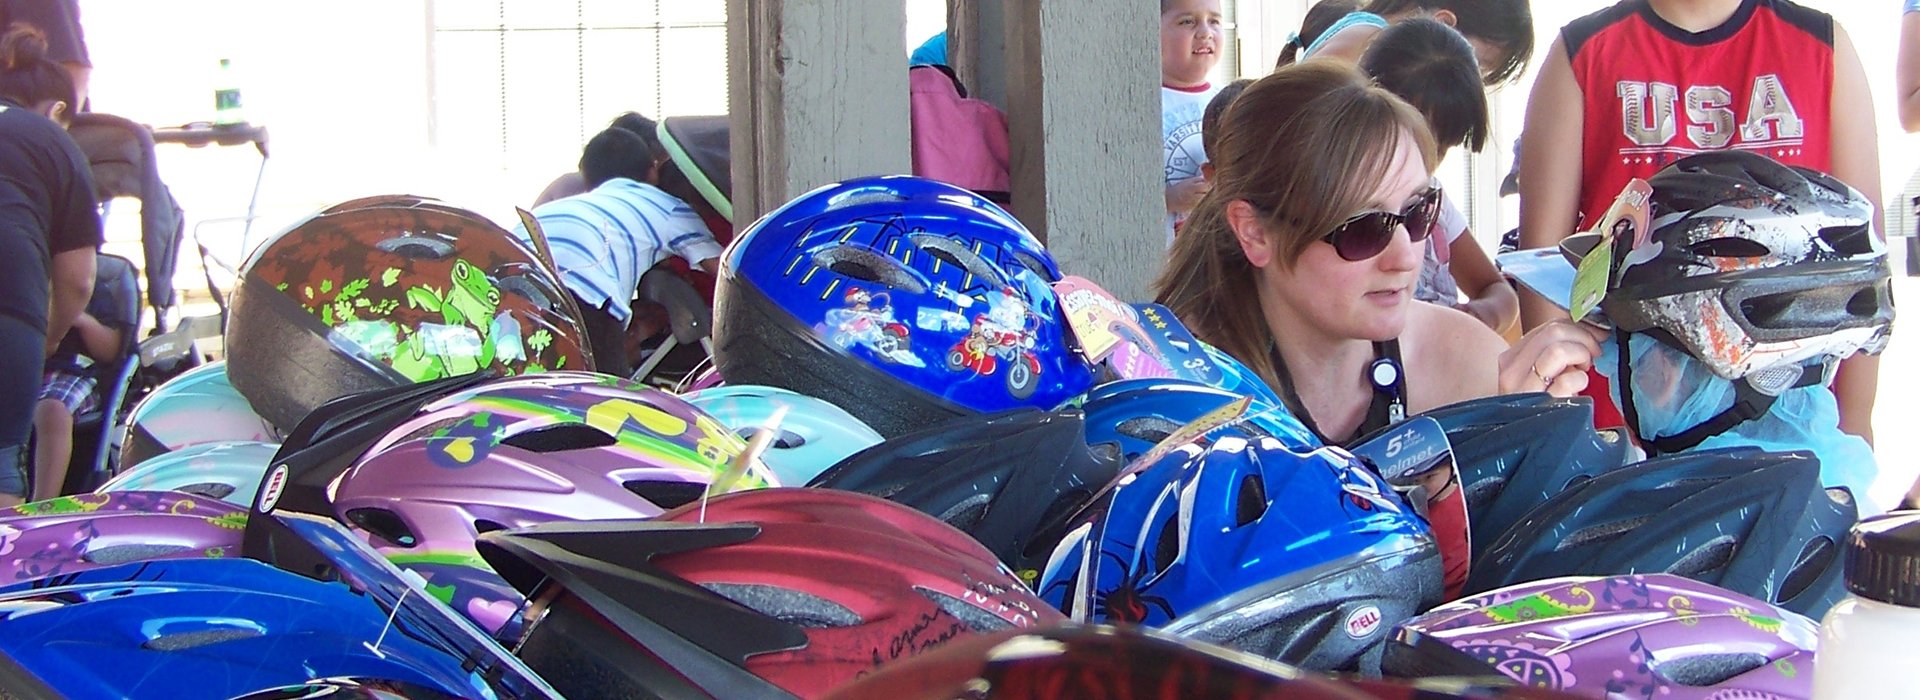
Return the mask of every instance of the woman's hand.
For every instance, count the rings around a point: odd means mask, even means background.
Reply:
[[[1601,351],[1599,342],[1606,337],[1606,331],[1593,326],[1562,319],[1547,323],[1535,328],[1499,357],[1498,378],[1500,393],[1505,394],[1545,391],[1557,397],[1570,397],[1584,390],[1588,383],[1587,371]]]

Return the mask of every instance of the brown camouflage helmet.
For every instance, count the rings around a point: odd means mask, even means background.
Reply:
[[[261,416],[286,432],[319,404],[346,394],[476,372],[513,375],[554,370],[593,370],[585,334],[572,298],[542,263],[507,231],[473,213],[430,200],[395,198],[369,206],[331,208],[290,228],[264,243],[247,262],[232,297],[225,337],[230,380]]]

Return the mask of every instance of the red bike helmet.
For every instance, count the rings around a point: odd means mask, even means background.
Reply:
[[[669,511],[656,520],[559,523],[481,535],[480,551],[502,576],[531,599],[517,654],[570,697],[677,696],[694,690],[716,697],[819,696],[893,660],[909,657],[958,637],[1065,621],[1065,617],[1035,597],[984,547],[930,516],[875,497],[828,490],[787,488],[729,494]]]
[[[232,296],[225,337],[229,380],[260,416],[285,432],[318,405],[345,394],[477,372],[511,375],[552,370],[592,370],[577,309],[557,279],[504,229],[474,214],[430,201],[407,206],[372,206],[322,213],[294,226],[263,244],[247,262]]]

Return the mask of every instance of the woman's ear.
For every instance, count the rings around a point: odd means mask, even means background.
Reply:
[[[1274,261],[1274,251],[1272,243],[1260,214],[1251,204],[1244,200],[1235,199],[1226,205],[1226,219],[1249,263],[1257,268],[1265,268]]]
[[[46,100],[39,103],[39,111],[50,120],[63,125],[66,123],[66,112],[68,105],[64,100]]]
[[[1451,10],[1445,9],[1438,9],[1432,12],[1432,18],[1449,27],[1457,28],[1457,17]]]

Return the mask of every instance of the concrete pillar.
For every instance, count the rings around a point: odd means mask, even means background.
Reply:
[[[1155,3],[1072,0],[985,1],[982,5],[1001,5],[1005,14],[1007,107],[1011,130],[1013,210],[1047,245],[1064,270],[1095,281],[1124,300],[1147,300],[1149,283],[1158,272],[1165,251],[1164,166],[1161,148],[1158,31]]]
[[[910,172],[907,64],[901,47],[905,13],[903,0],[728,0],[728,63],[734,220],[741,226],[802,193],[824,184],[859,176]]]

